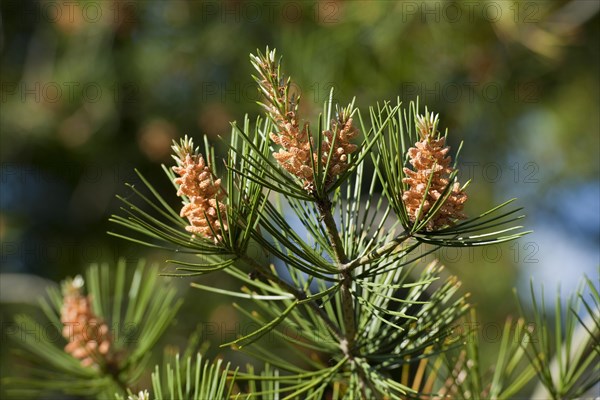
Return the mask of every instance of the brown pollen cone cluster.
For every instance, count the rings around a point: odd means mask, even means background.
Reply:
[[[111,340],[108,326],[98,317],[93,312],[89,296],[82,296],[81,289],[83,285],[83,279],[79,276],[73,280],[67,281],[63,286],[63,305],[61,311],[61,321],[63,325],[62,335],[70,342],[65,347],[65,351],[69,353],[74,357],[81,360],[81,364],[86,367],[90,366],[99,367],[102,363],[107,361],[109,351],[111,347]]]
[[[311,146],[307,124],[300,128],[295,111],[289,111],[284,117],[272,106],[270,111],[279,129],[278,133],[270,133],[270,137],[274,143],[281,146],[278,152],[274,152],[273,155],[280,165],[290,173],[304,180],[305,186],[309,186],[312,182],[313,178],[313,170],[311,166]]]
[[[334,148],[327,173],[328,178],[331,179],[335,176],[344,172],[348,167],[348,155],[356,151],[357,145],[350,143],[350,140],[357,136],[359,132],[352,124],[353,120],[342,112],[337,121],[332,121],[330,130],[324,131],[324,135],[327,140],[323,142],[321,152],[323,165],[326,165],[328,157],[331,151],[332,145]]]
[[[279,68],[274,59],[274,52],[268,52],[266,56],[257,57],[256,66],[261,76],[258,82],[263,93],[270,102],[264,106],[278,128],[278,133],[271,132],[269,136],[274,143],[281,146],[280,152],[274,152],[273,156],[284,169],[303,180],[306,188],[310,187],[313,177],[313,171],[311,167],[311,145],[308,125],[300,126],[297,115],[297,102],[288,100],[289,81],[284,83],[279,76]]]
[[[282,149],[272,154],[278,163],[290,173],[304,180],[304,187],[310,189],[313,179],[313,171],[312,164],[317,165],[316,154],[313,155],[313,161],[311,161],[311,146],[307,123],[301,131],[296,122],[295,112],[292,122],[279,123],[279,118],[275,118],[280,130],[277,134],[271,132],[270,136],[274,143],[280,145]],[[352,126],[352,118],[340,118],[336,121],[332,121],[330,129],[323,132],[325,139],[322,144],[320,152],[322,165],[325,169],[332,146],[334,147],[326,174],[329,182],[336,176],[348,169],[348,155],[354,152],[358,147],[349,141],[358,135],[358,130]]]
[[[289,96],[290,80],[284,81],[280,78],[278,65],[273,61],[274,53],[269,56],[261,59],[257,67],[261,75],[258,86],[270,102],[265,107],[275,123],[279,132],[271,132],[269,136],[273,142],[281,147],[278,152],[274,152],[273,156],[282,167],[291,174],[301,179],[306,190],[312,190],[314,176],[313,165],[317,165],[319,154],[321,155],[321,164],[325,169],[332,145],[334,149],[326,174],[327,181],[331,182],[335,176],[345,171],[348,167],[348,155],[355,151],[357,147],[349,141],[358,135],[358,130],[352,126],[352,119],[349,112],[343,111],[339,113],[337,120],[332,121],[329,129],[323,132],[324,139],[320,149],[316,148],[313,140],[310,135],[308,122],[301,126],[298,116],[298,99]]]
[[[405,177],[402,181],[408,185],[408,190],[403,193],[402,199],[406,207],[410,219],[414,224],[418,214],[421,221],[434,204],[442,195],[450,183],[449,176],[454,170],[450,165],[452,160],[448,153],[450,148],[445,146],[445,137],[439,137],[436,131],[437,117],[432,116],[418,117],[417,127],[422,139],[408,150],[409,160],[414,169],[404,168]],[[453,224],[456,219],[466,219],[466,215],[462,211],[468,195],[462,190],[458,182],[454,182],[446,200],[426,225],[425,229],[430,232]],[[421,204],[422,208],[419,215]]]
[[[192,150],[192,144],[190,139],[188,145],[180,147],[175,144],[176,158],[178,165],[173,167],[174,172],[180,176],[174,180],[178,187],[177,196],[185,195],[190,201],[185,203],[180,212],[180,216],[188,219],[190,225],[186,226],[186,231],[211,239],[216,243],[223,239],[222,233],[228,229],[226,218],[226,206],[222,201],[227,196],[221,185],[221,179],[215,179],[214,175],[201,154],[196,154]],[[220,212],[221,222],[219,219]]]

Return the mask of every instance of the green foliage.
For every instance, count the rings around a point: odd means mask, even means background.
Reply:
[[[454,326],[459,324],[469,307],[464,294],[459,294],[458,280],[452,277],[439,284],[441,268],[434,263],[419,272],[418,260],[428,253],[418,255],[422,243],[460,246],[481,245],[515,239],[525,233],[501,236],[505,232],[521,228],[516,227],[490,232],[491,228],[509,224],[520,218],[510,218],[517,210],[497,214],[506,203],[466,222],[434,232],[426,232],[410,223],[401,199],[405,189],[402,168],[406,165],[408,144],[416,141],[415,120],[418,116],[418,106],[412,103],[406,112],[399,102],[394,108],[388,104],[370,110],[370,125],[366,125],[361,113],[350,105],[343,112],[355,114],[364,136],[359,152],[349,160],[349,168],[333,182],[327,182],[324,173],[329,166],[320,164],[320,156],[312,165],[314,186],[308,192],[299,181],[270,159],[269,133],[278,128],[276,119],[250,128],[247,118],[242,129],[234,125],[227,162],[227,185],[230,193],[241,192],[238,182],[253,183],[268,191],[247,197],[247,207],[260,215],[250,221],[231,217],[229,221],[250,234],[252,241],[284,265],[289,279],[280,277],[281,270],[247,253],[248,246],[235,246],[236,240],[196,249],[203,257],[214,255],[216,260],[191,274],[214,272],[226,273],[240,282],[241,291],[232,291],[192,282],[194,288],[252,301],[252,309],[245,303],[234,303],[235,307],[259,327],[255,330],[224,345],[236,347],[275,368],[282,378],[262,377],[263,381],[277,382],[276,388],[264,393],[280,392],[288,397],[316,395],[327,388],[335,388],[340,396],[375,397],[385,395],[397,398],[418,393],[407,380],[399,381],[393,376],[403,368],[423,362],[433,365],[443,354],[461,343],[462,335],[452,336]],[[285,116],[291,106],[296,112],[299,99],[293,98],[287,103],[291,80],[284,78],[274,51],[252,57],[252,62],[260,75],[255,78],[271,103],[263,105],[268,112],[273,108]],[[148,237],[177,245],[178,251],[204,243],[203,238],[192,238],[180,228],[181,240],[172,240],[161,232],[167,231],[167,224],[157,226],[151,216],[143,223],[135,215],[127,218],[115,216],[114,221]],[[310,140],[312,153],[322,146],[323,133],[335,110],[332,93],[318,120],[316,135]],[[294,355],[294,362],[280,357],[262,342],[266,339],[284,342]],[[371,189],[363,195],[364,166],[370,155],[378,172],[366,183]],[[285,212],[291,209],[308,232],[308,242],[292,227]],[[423,221],[432,217],[447,198],[443,195]],[[235,216],[241,203],[228,202],[228,213]],[[270,93],[261,84],[268,81],[282,92]],[[164,207],[168,207],[152,186],[144,182]],[[252,373],[240,373],[238,379],[257,379]],[[384,195],[376,197],[374,189],[380,184]],[[305,332],[299,340],[288,332]],[[320,356],[310,357],[306,354],[324,355],[329,362],[325,363]],[[126,200],[127,206],[141,213],[130,201]],[[309,369],[298,368],[300,359]],[[170,181],[174,175],[164,166]],[[166,214],[176,214],[172,209],[166,208]],[[183,229],[185,222],[179,218],[178,224]]]
[[[600,297],[597,289],[587,276],[585,280],[575,294],[567,299],[565,311],[561,302],[560,292],[557,293],[554,310],[554,322],[547,316],[543,288],[541,295],[541,305],[534,292],[533,281],[531,285],[531,294],[533,301],[533,329],[527,332],[530,344],[526,353],[541,383],[546,390],[544,394],[554,399],[573,398],[580,397],[600,381]],[[589,299],[584,298],[584,288],[589,294]]]
[[[553,341],[550,337],[544,306],[533,310],[536,329],[531,331],[521,318],[513,333],[510,319],[505,326],[495,362],[486,371],[480,363],[478,330],[469,328],[477,320],[457,277],[448,275],[436,261],[425,263],[423,259],[441,246],[480,246],[514,240],[527,233],[512,224],[524,217],[506,208],[510,200],[463,222],[454,221],[432,231],[423,229],[447,201],[458,173],[456,160],[446,187],[427,213],[411,220],[402,196],[410,188],[403,182],[409,147],[419,140],[416,125],[420,118],[431,118],[427,108],[423,116],[416,102],[406,108],[386,102],[369,109],[367,119],[352,102],[344,108],[334,104],[332,90],[316,122],[317,132],[308,131],[310,149],[286,148],[289,153],[307,151],[312,174],[308,185],[272,158],[271,133],[281,129],[281,116],[298,111],[298,99],[290,95],[290,79],[285,77],[273,50],[250,58],[259,75],[255,78],[266,97],[264,105],[268,115],[252,124],[247,116],[241,126],[233,123],[224,172],[219,173],[213,151],[205,137],[205,156],[212,173],[223,180],[227,192],[225,213],[216,206],[202,213],[216,212],[220,227],[226,220],[227,232],[217,239],[187,232],[188,224],[157,189],[139,173],[146,190],[130,186],[138,200],[120,196],[123,214],[110,218],[123,232],[111,234],[146,246],[194,255],[199,261],[171,260],[176,270],[162,275],[203,278],[208,272],[233,278],[240,290],[222,288],[198,280],[190,285],[198,290],[237,299],[233,306],[257,328],[221,345],[242,351],[264,365],[238,370],[220,360],[209,362],[201,354],[177,356],[154,370],[151,379],[154,398],[360,399],[365,398],[403,399],[442,396],[469,398],[510,398],[520,392],[536,374],[554,398],[582,394],[598,382],[597,369],[589,370],[598,359],[599,293],[588,280],[591,299],[570,302],[563,329],[558,298]],[[172,290],[159,286],[155,269],[150,277],[136,270],[127,300],[124,294],[124,264],[118,265],[114,287],[109,284],[108,267],[90,269],[88,280],[94,311],[109,322],[131,322],[140,327],[141,336],[135,346],[122,348],[125,355],[117,371],[88,371],[53,344],[24,345],[30,351],[77,377],[76,384],[60,384],[59,390],[100,395],[135,385],[155,342],[177,310]],[[341,116],[358,121],[363,138],[357,152],[348,157],[347,168],[335,177],[329,174],[334,150],[321,154],[326,139],[333,150],[339,133],[330,122]],[[49,318],[59,326],[60,294],[53,292],[51,305],[43,304]],[[198,151],[188,137],[173,147],[177,153]],[[583,346],[574,346],[575,326],[579,323],[586,338]],[[183,197],[184,204],[216,203],[217,199]],[[299,232],[289,216],[293,213],[308,235]],[[591,316],[591,321],[577,315],[580,304]],[[557,357],[558,373],[552,371],[547,360]],[[173,170],[162,165],[168,180],[175,181]],[[369,180],[366,174],[368,162],[376,169]],[[133,399],[146,398],[145,392],[129,395]],[[325,129],[333,129],[333,136],[324,135]]]
[[[233,383],[235,379],[235,370],[233,376],[229,378],[229,363],[223,368],[221,359],[213,363],[203,360],[201,354],[196,354],[196,358],[188,357],[182,363],[178,353],[171,362],[167,362],[162,370],[157,366],[152,374],[152,384],[154,396],[157,400],[180,399],[198,400],[209,399],[226,399],[231,397],[234,388]]]
[[[264,206],[266,199],[262,189],[267,183],[266,171],[270,170],[263,166],[268,153],[268,143],[264,136],[256,134],[252,140],[239,140],[248,137],[237,133],[250,131],[250,122],[247,116],[241,128],[233,123],[230,148],[226,162],[227,172],[226,186],[228,195],[226,199],[227,213],[219,218],[226,219],[230,228],[221,242],[217,243],[202,237],[193,237],[185,230],[186,222],[169,204],[157,190],[138,172],[138,175],[150,193],[151,198],[132,185],[128,185],[136,196],[143,202],[143,206],[138,206],[126,197],[117,196],[125,206],[121,208],[127,216],[114,215],[110,220],[115,223],[137,233],[138,236],[109,232],[112,235],[155,248],[174,250],[178,252],[200,255],[209,262],[192,263],[173,260],[172,262],[182,266],[177,269],[188,276],[201,275],[205,273],[220,270],[232,265],[237,258],[246,251],[261,215],[260,211]],[[205,149],[210,167],[216,172],[217,165],[212,149],[205,140]],[[258,118],[254,130],[268,131],[271,127],[269,123]],[[172,183],[175,175],[171,169],[163,165],[163,170]],[[245,175],[237,172],[244,171]]]
[[[404,181],[405,175],[403,169],[408,163],[408,148],[420,139],[416,125],[419,109],[418,103],[411,102],[408,109],[401,109],[399,98],[396,108],[387,103],[370,110],[371,125],[379,131],[387,130],[386,139],[376,141],[378,153],[372,153],[376,170],[391,206],[402,223],[415,238],[426,243],[445,246],[459,246],[459,247],[500,243],[516,239],[529,232],[521,232],[505,235],[506,233],[522,229],[522,226],[509,226],[515,222],[522,219],[525,215],[513,216],[522,209],[504,211],[505,207],[515,200],[510,200],[491,209],[474,218],[437,231],[433,234],[423,234],[423,229],[445,202],[450,194],[452,185],[456,182],[457,174],[458,156],[462,147],[462,142],[454,158],[454,171],[449,177],[449,184],[427,213],[419,218],[413,224],[410,220],[401,195],[408,189]],[[505,229],[493,231],[493,227],[505,226]],[[429,113],[426,109],[424,118],[429,118]],[[469,181],[463,187],[468,187]],[[447,129],[444,136],[448,135]],[[437,118],[434,125],[437,126]]]
[[[106,264],[89,266],[86,275],[87,294],[91,297],[94,313],[109,326],[111,339],[111,351],[118,356],[116,364],[102,368],[84,367],[80,361],[62,349],[67,341],[62,335],[61,310],[63,306],[63,297],[57,288],[48,289],[48,299],[41,299],[40,305],[49,323],[43,325],[25,314],[16,316],[15,321],[19,329],[19,334],[15,336],[18,354],[30,364],[28,378],[9,378],[5,380],[9,393],[20,396],[33,396],[56,391],[68,394],[105,397],[124,390],[135,383],[145,371],[154,346],[172,321],[181,303],[177,298],[175,288],[158,279],[158,267],[146,267],[144,262],[139,262],[129,279],[124,260],[120,260],[114,269]]]
[[[474,311],[472,310],[470,317],[463,326],[465,333],[465,345],[455,350],[443,355],[443,372],[448,378],[444,381],[440,381],[437,393],[444,394],[448,396],[467,399],[510,399],[515,397],[531,380],[536,375],[532,366],[526,362],[525,352],[530,343],[526,331],[525,321],[521,318],[515,322],[511,318],[507,319],[501,332],[501,337],[499,345],[495,350],[496,361],[487,368],[483,365],[479,352],[481,341],[478,322]]]

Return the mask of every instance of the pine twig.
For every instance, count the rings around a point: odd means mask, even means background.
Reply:
[[[374,260],[376,260],[393,252],[405,241],[411,237],[408,232],[403,232],[402,234],[395,238],[391,241],[378,248],[372,251],[368,254],[362,257],[357,258],[343,265],[340,269],[350,271],[361,265],[365,265]]]
[[[256,271],[267,279],[277,284],[282,287],[299,300],[303,300],[306,299],[306,294],[274,274],[266,267],[247,255],[246,253],[238,257],[253,267]],[[332,332],[338,341],[342,340],[343,336],[338,327],[329,317],[323,309],[313,300],[305,303],[314,310]]]

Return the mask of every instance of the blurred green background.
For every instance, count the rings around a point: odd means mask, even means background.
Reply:
[[[347,104],[355,95],[362,110],[378,101],[401,99],[405,102],[416,99],[441,115],[441,125],[449,128],[453,149],[463,140],[460,181],[472,180],[467,211],[471,216],[516,195],[528,215],[525,226],[536,231],[517,243],[481,249],[445,249],[438,254],[472,294],[482,320],[490,325],[488,341],[495,342],[500,321],[515,310],[511,287],[526,288],[532,275],[552,292],[560,281],[564,294],[572,291],[584,272],[598,281],[600,235],[599,132],[599,7],[598,0],[566,1],[404,1],[301,1],[282,3],[267,1],[1,1],[0,153],[1,159],[0,225],[3,321],[34,302],[46,284],[79,273],[88,263],[124,257],[133,264],[140,256],[161,262],[170,257],[108,236],[108,217],[119,210],[115,194],[130,195],[123,183],[140,183],[132,168],[137,168],[166,195],[173,190],[160,169],[160,163],[170,163],[170,141],[187,133],[198,140],[205,133],[222,153],[217,135],[229,136],[229,122],[261,113],[248,55],[258,49],[275,46],[302,97],[302,113],[313,121],[333,85],[336,99]],[[188,290],[188,281],[181,281],[181,292],[189,298],[175,330],[164,342],[181,345],[197,323],[236,321],[236,313],[219,297]],[[222,340],[217,333],[207,338],[216,344]],[[174,193],[166,196],[175,206],[179,203]]]

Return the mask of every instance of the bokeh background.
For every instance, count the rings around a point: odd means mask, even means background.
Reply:
[[[175,205],[179,204],[159,166],[170,163],[170,142],[188,133],[199,141],[203,133],[223,153],[218,136],[228,137],[231,121],[259,114],[258,93],[250,76],[249,53],[267,46],[276,47],[302,96],[302,115],[314,119],[333,85],[336,99],[345,104],[355,96],[362,110],[378,101],[400,99],[406,102],[416,99],[441,115],[441,125],[449,128],[454,149],[463,140],[460,181],[472,180],[468,212],[473,215],[514,196],[529,215],[523,225],[535,231],[518,242],[481,249],[445,249],[437,254],[464,282],[489,330],[481,332],[491,345],[498,340],[500,321],[515,311],[512,287],[526,291],[531,277],[553,294],[560,283],[563,294],[572,293],[584,273],[598,283],[600,227],[599,144],[600,3],[596,0],[562,1],[324,1],[269,2],[255,1],[56,1],[4,0],[0,3],[1,23],[0,145],[1,167],[0,185],[1,296],[3,325],[16,311],[33,311],[36,298],[44,293],[44,287],[80,272],[90,263],[124,257],[133,264],[141,256],[161,263],[169,256],[108,236],[110,215],[119,211],[115,194],[131,194],[123,184],[140,182],[132,169],[137,168]],[[238,316],[223,298],[189,290],[187,282],[181,281],[181,291],[188,301],[165,343],[183,345],[190,331],[214,321],[225,328],[203,338],[214,344],[232,336]],[[10,361],[3,351],[3,374]],[[3,331],[2,348],[8,345]]]

